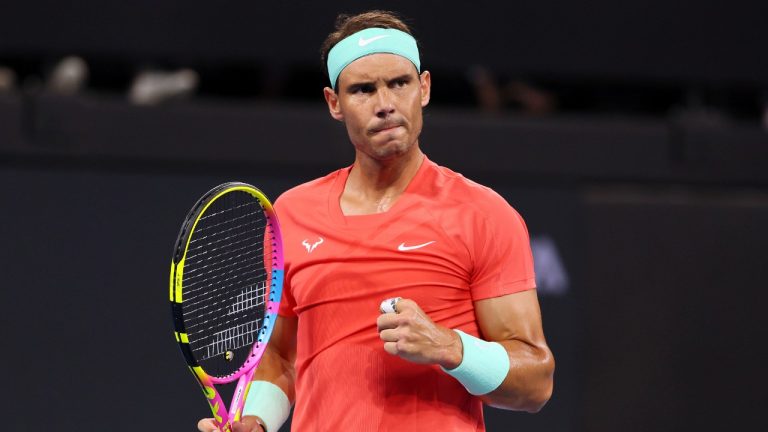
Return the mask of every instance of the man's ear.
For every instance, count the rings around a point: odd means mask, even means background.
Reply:
[[[331,116],[335,119],[339,121],[343,121],[343,115],[341,111],[340,104],[338,96],[334,90],[328,86],[323,89],[325,99],[328,106],[329,112]]]
[[[421,100],[421,104],[422,108],[427,106],[430,100],[431,90],[431,75],[429,71],[425,71],[421,73],[420,78]]]

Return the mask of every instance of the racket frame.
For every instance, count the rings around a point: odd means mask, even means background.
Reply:
[[[284,268],[282,240],[279,223],[272,204],[263,192],[251,185],[239,182],[228,182],[215,187],[202,196],[189,211],[178,236],[171,265],[169,294],[173,319],[175,336],[189,369],[195,377],[203,392],[210,407],[217,425],[222,432],[231,432],[231,422],[240,420],[244,403],[248,393],[253,376],[260,362],[272,333],[276,319],[283,288]],[[246,360],[234,373],[221,377],[209,375],[198,363],[193,356],[183,320],[183,273],[186,254],[197,223],[211,204],[226,194],[237,191],[246,192],[258,200],[267,219],[267,227],[271,227],[271,271],[269,295],[264,318],[256,340]],[[237,383],[234,391],[232,401],[228,410],[219,392],[214,385],[233,383],[236,379]]]

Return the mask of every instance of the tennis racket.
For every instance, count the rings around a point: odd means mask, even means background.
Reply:
[[[282,293],[283,273],[283,251],[278,221],[271,203],[261,191],[245,183],[231,182],[217,186],[201,197],[188,213],[176,241],[170,273],[170,298],[175,336],[189,368],[202,388],[220,430],[230,432],[232,421],[239,421],[254,372],[262,357],[273,330]],[[237,381],[228,411],[217,387]]]

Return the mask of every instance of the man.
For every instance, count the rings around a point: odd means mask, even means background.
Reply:
[[[374,11],[338,20],[322,49],[330,80],[324,94],[331,116],[345,125],[356,154],[353,165],[284,193],[276,203],[286,247],[286,282],[280,313],[271,341],[248,396],[242,422],[234,425],[235,432],[277,431],[295,402],[292,429],[300,431],[479,431],[484,429],[481,403],[512,410],[538,411],[551,396],[554,360],[543,336],[527,230],[521,217],[494,192],[428,160],[419,147],[423,110],[430,100],[431,75],[421,69],[417,45],[406,25],[390,12]],[[216,430],[210,418],[198,423],[200,431]]]

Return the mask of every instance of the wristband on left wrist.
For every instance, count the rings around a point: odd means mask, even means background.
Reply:
[[[508,354],[505,348],[497,342],[489,342],[467,334],[459,330],[453,329],[461,338],[463,349],[463,356],[460,364],[452,369],[441,368],[445,372],[458,380],[467,390],[472,395],[483,395],[489,393],[499,387],[506,377],[510,368],[510,362]]]

